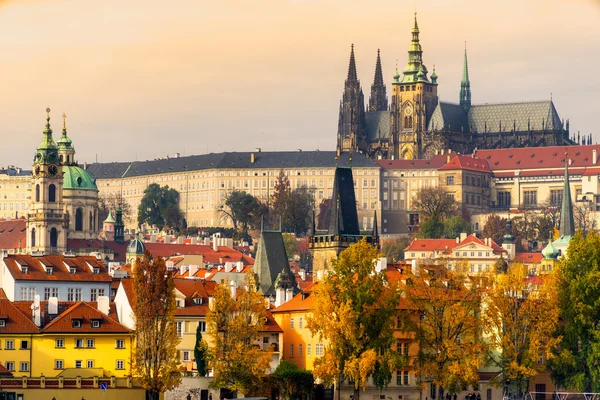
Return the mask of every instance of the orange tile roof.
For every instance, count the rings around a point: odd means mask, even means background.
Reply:
[[[465,170],[475,171],[482,172],[491,172],[490,168],[488,164],[487,160],[472,156],[460,155],[456,155],[447,163],[438,170],[458,170],[456,169]]]
[[[44,333],[124,333],[131,333],[132,331],[109,316],[104,314],[87,303],[83,302],[77,302],[62,313],[45,326],[42,331]],[[72,319],[81,319],[81,323],[79,328],[73,327]],[[91,324],[92,320],[100,320],[100,328],[93,328]]]
[[[0,249],[17,249],[26,247],[26,220],[21,218],[20,219],[0,220]]]
[[[515,261],[523,263],[538,263],[542,262],[543,258],[543,254],[536,252],[526,252],[522,253],[516,253],[515,257]]]
[[[446,251],[456,246],[457,244],[455,239],[414,239],[404,251]]]
[[[299,293],[290,300],[271,311],[277,313],[295,311],[304,311],[311,310],[313,305],[313,297],[309,294],[303,293]]]
[[[46,255],[39,257],[33,257],[29,255],[9,255],[3,260],[14,280],[53,281],[105,282],[110,283],[112,279],[103,263],[92,256],[88,256],[66,257],[62,255]],[[99,268],[99,274],[93,273],[88,264],[95,268]],[[44,266],[53,268],[52,274],[48,275]],[[27,266],[27,273],[21,273],[21,266]],[[77,273],[70,273],[70,268],[75,268]]]
[[[3,289],[0,289],[0,315],[5,321],[5,326],[0,328],[0,334],[19,333],[31,334],[32,333],[39,333],[40,329],[32,322],[31,318],[29,318],[14,304],[9,300],[7,298]],[[28,302],[30,307],[32,302]]]

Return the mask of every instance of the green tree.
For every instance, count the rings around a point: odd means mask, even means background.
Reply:
[[[410,238],[401,238],[394,240],[386,240],[382,241],[382,245],[381,252],[389,261],[393,263],[398,262],[404,259],[404,250],[410,243]]]
[[[454,199],[446,189],[442,187],[434,187],[430,188],[422,188],[417,191],[413,200],[414,208],[421,211],[421,216],[424,220],[431,219],[435,219],[438,221],[443,221],[455,215],[458,215],[458,205]]]
[[[284,400],[298,399],[307,398],[311,395],[314,383],[314,379],[311,372],[298,368],[295,363],[287,360],[283,360],[278,365],[273,375],[277,382],[280,390],[281,395]]]
[[[272,195],[272,208],[275,216],[281,218],[282,229],[287,232],[292,232],[298,236],[306,234],[310,227],[312,215],[312,211],[314,199],[314,194],[312,190],[304,186],[292,190],[289,180],[282,169],[274,186],[274,191]]]
[[[145,223],[151,226],[156,226],[161,230],[166,226],[177,229],[181,227],[183,223],[183,218],[179,206],[179,202],[180,196],[178,191],[167,186],[163,186],[153,183],[146,188],[138,209],[138,225],[140,226]]]
[[[243,191],[235,191],[229,193],[225,198],[224,204],[220,205],[218,210],[223,218],[229,218],[232,222],[235,231],[240,231],[246,235],[250,228],[256,228],[260,226],[262,216],[266,214],[266,207],[255,197]]]
[[[205,376],[207,372],[206,363],[206,347],[207,347],[206,343],[202,338],[201,327],[199,323],[196,330],[196,341],[194,349],[194,356],[197,368],[198,374],[201,376]]]
[[[506,230],[506,225],[507,219],[501,217],[496,214],[491,214],[487,219],[482,231],[482,236],[485,238],[491,238],[494,242],[498,244],[502,244],[503,238],[505,234]]]
[[[558,343],[558,339],[552,336],[558,326],[559,312],[553,274],[540,276],[535,284],[528,282],[527,267],[518,263],[512,263],[506,273],[501,273],[492,277],[491,286],[486,296],[485,311],[482,316],[482,325],[490,346],[487,355],[488,363],[500,368],[502,380],[498,383],[503,384],[505,379],[509,379],[516,384],[517,389],[516,393],[509,393],[520,399],[526,390],[530,379],[547,368],[538,362],[541,355],[552,356],[551,351]]]
[[[548,361],[553,380],[559,385],[569,390],[581,392],[600,392],[600,331],[600,267],[600,235],[592,229],[585,238],[580,231],[570,241],[567,254],[562,256],[557,271],[557,292],[561,318],[565,322],[560,324],[554,335],[562,340],[553,350],[555,357]]]
[[[377,272],[375,268],[375,261],[378,257],[377,249],[363,240],[346,249],[334,260],[325,280],[316,285],[314,290],[313,313],[307,318],[309,331],[320,340],[325,339],[328,343],[324,356],[315,359],[313,374],[327,383],[336,382],[339,390],[340,377],[346,377],[355,384],[354,399],[358,400],[360,387],[364,388],[371,376],[378,388],[384,387],[391,379],[392,372],[406,361],[400,353],[392,349],[395,311],[399,301],[399,291],[395,283],[388,281],[385,271]]]
[[[174,282],[162,258],[152,258],[148,251],[143,258],[136,261],[133,270],[133,288],[134,298],[132,302],[133,313],[136,321],[135,338],[135,346],[133,351],[134,369],[135,374],[140,377],[143,386],[147,391],[147,400],[158,400],[160,394],[179,385],[181,381],[181,368],[176,348],[179,342],[175,325],[175,311],[176,307]]]
[[[414,367],[421,386],[425,377],[431,380],[440,389],[437,398],[442,398],[443,387],[451,393],[459,392],[463,386],[473,385],[478,382],[478,369],[482,365],[485,346],[480,335],[481,326],[478,313],[484,288],[480,280],[470,277],[466,273],[466,263],[460,262],[456,269],[451,271],[441,265],[431,268],[418,267],[406,282],[405,298],[408,309],[420,310],[420,319],[408,314],[404,316],[403,328],[413,333],[419,344],[419,355]]]
[[[460,216],[453,216],[443,222],[444,230],[444,236],[449,239],[454,239],[461,236],[459,235],[462,233],[472,234],[472,229],[471,224]]]
[[[209,367],[213,369],[214,378],[210,385],[215,388],[224,388],[240,392],[247,395],[258,389],[257,386],[269,367],[271,356],[270,352],[265,351],[256,344],[259,339],[259,333],[264,330],[264,321],[267,312],[264,298],[255,290],[256,284],[253,274],[247,274],[245,289],[238,289],[235,297],[233,297],[231,288],[224,284],[217,285],[213,303],[209,308],[207,316],[207,332],[211,339],[208,348],[208,355]]]
[[[418,236],[422,238],[439,238],[443,237],[444,233],[444,224],[437,219],[432,217],[424,220],[420,223]]]

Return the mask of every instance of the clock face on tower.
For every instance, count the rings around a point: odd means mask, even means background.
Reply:
[[[49,162],[56,162],[57,160],[57,154],[53,152],[49,152],[51,153],[48,153],[48,157],[47,157]]]
[[[405,108],[405,115],[410,116],[412,115],[413,110],[411,106],[410,105],[406,107]]]
[[[48,171],[51,176],[56,176],[58,172],[58,169],[56,165],[51,165],[50,167],[49,165]]]

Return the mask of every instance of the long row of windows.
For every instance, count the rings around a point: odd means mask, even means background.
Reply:
[[[19,365],[19,372],[28,372],[29,370],[29,362],[20,362]],[[12,372],[15,372],[15,362],[13,361],[7,361],[3,363],[6,368],[7,369]]]
[[[56,359],[53,367],[57,370],[61,370],[67,368],[65,365],[65,361],[61,359]],[[125,360],[116,360],[115,369],[120,370],[125,369]],[[83,368],[83,360],[74,360],[73,367],[78,369]],[[86,360],[85,364],[86,368],[95,368],[95,360]],[[22,369],[20,371],[28,371]],[[8,361],[7,364],[8,366]],[[14,367],[14,362],[13,365]]]
[[[290,344],[289,351],[290,351],[289,358],[293,358],[296,356],[300,358],[304,357],[303,348],[303,344],[298,344],[297,347],[293,344]],[[324,355],[324,347],[323,343],[316,343],[315,346],[315,356],[319,357]],[[312,344],[310,343],[306,345],[306,357],[312,357]],[[297,353],[295,353],[294,349],[297,348]]]
[[[36,293],[36,287],[20,287],[20,301],[33,301],[35,297]],[[83,292],[82,288],[67,288],[67,301],[82,301],[82,294]],[[59,297],[60,289],[57,287],[44,287],[44,296],[43,300],[47,301],[52,297]],[[105,296],[105,288],[90,288],[90,301],[97,301],[99,296]]]

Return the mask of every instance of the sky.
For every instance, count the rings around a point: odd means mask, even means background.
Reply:
[[[571,132],[591,133],[600,141],[600,126],[596,120],[600,109],[600,0],[508,0],[498,1],[462,0],[355,1],[341,0],[126,0],[0,0],[0,166],[14,165],[29,169],[45,123],[45,107],[50,107],[55,140],[61,132],[61,115],[66,112],[68,129],[80,163],[144,160],[170,156],[229,151],[335,149],[338,109],[347,72],[350,47],[354,42],[359,76],[366,99],[373,79],[377,48],[381,49],[384,78],[389,92],[396,61],[400,70],[405,67],[415,9],[418,15],[424,61],[430,72],[435,63],[440,100],[458,102],[464,46],[467,41],[473,104],[549,99],[551,95],[561,118],[570,119]]]

